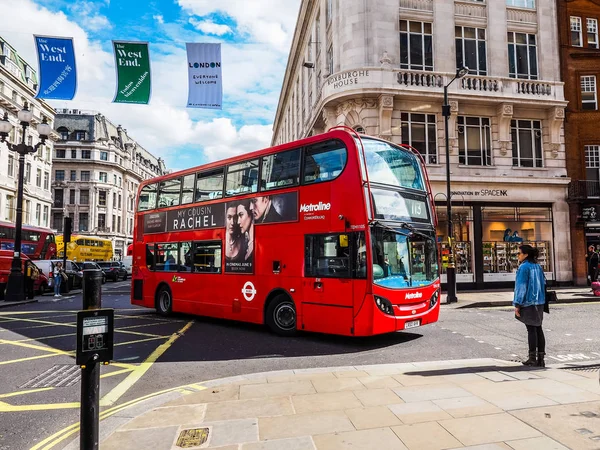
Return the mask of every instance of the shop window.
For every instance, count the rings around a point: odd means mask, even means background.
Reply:
[[[491,281],[505,280],[504,275],[494,275],[498,274],[515,274],[519,264],[517,256],[519,251],[519,246],[525,244],[538,248],[540,254],[538,261],[545,271],[549,273],[552,269],[551,258],[552,226],[552,217],[550,207],[520,207],[514,208],[504,207],[483,207],[482,212],[483,263],[484,280]]]
[[[473,212],[471,207],[462,207],[453,206],[452,211],[452,235],[455,260],[456,273],[460,282],[470,282],[474,281],[473,272],[473,225]],[[446,273],[449,261],[450,250],[448,239],[448,232],[447,211],[445,207],[440,205],[437,209],[438,223],[436,232],[441,264],[440,271],[442,275]]]
[[[459,152],[459,164],[471,166],[492,166],[491,134],[490,118],[458,116]]]
[[[432,114],[401,113],[402,144],[410,145],[420,152],[427,164],[438,164],[437,147],[436,122],[436,116]]]
[[[524,120],[512,120],[511,124],[512,142],[513,166],[524,167],[543,167],[542,148],[542,134],[540,121]]]

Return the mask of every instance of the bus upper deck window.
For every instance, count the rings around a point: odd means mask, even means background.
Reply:
[[[347,152],[343,143],[338,141],[328,141],[330,142],[320,143],[306,148],[304,167],[303,183],[308,184],[333,180],[343,171],[347,161]]]
[[[151,184],[143,187],[140,193],[139,201],[138,206],[138,211],[143,211],[150,210],[156,208],[157,192],[157,184]]]

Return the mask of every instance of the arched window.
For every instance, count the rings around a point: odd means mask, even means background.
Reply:
[[[366,130],[360,125],[356,125],[358,126],[353,127],[356,132],[360,134],[366,134]]]

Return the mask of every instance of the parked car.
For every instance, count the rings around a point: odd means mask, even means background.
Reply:
[[[93,262],[85,262],[81,263],[77,263],[82,269],[83,270],[97,269],[102,270],[103,273],[102,282],[103,285],[106,281],[106,276],[104,272],[104,271],[97,263]]]
[[[0,250],[0,300],[4,299],[4,294],[8,281],[8,277],[10,273],[13,259],[13,251],[7,250]],[[38,294],[42,295],[48,288],[48,278],[38,266],[33,261],[31,261],[27,255],[21,253],[23,275],[27,274],[27,265],[30,264],[35,265],[38,270],[38,277],[34,280],[33,287],[33,294]]]
[[[81,289],[82,287],[83,274],[78,264],[67,259],[65,271],[68,277],[68,282],[69,290],[76,289]],[[53,273],[54,265],[63,260],[57,259],[51,260],[36,260],[35,262],[36,266],[42,270],[44,274],[46,274],[48,278],[48,286],[52,291],[54,288],[54,280]]]
[[[132,257],[130,254],[129,256],[125,256],[123,257],[121,263],[122,261],[123,265],[127,272],[128,276],[131,276],[132,274]]]
[[[99,262],[97,263],[103,271],[105,275],[106,279],[110,279],[113,281],[118,281],[119,277],[126,281],[128,275],[126,270],[121,261],[107,261],[103,262]]]

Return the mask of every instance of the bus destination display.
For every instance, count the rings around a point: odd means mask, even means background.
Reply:
[[[429,216],[427,205],[425,197],[421,198],[403,193],[402,196],[399,192],[388,191],[376,189],[372,189],[374,200],[376,216],[381,219],[396,220],[410,220],[418,222],[428,222]]]

